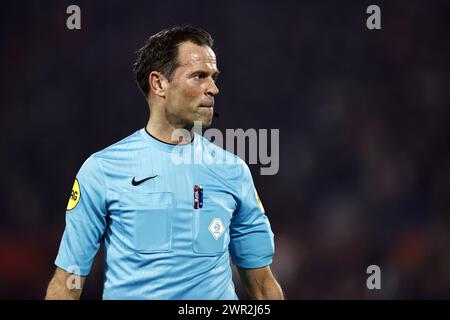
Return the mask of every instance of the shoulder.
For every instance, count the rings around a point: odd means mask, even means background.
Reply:
[[[246,162],[242,159],[233,153],[226,150],[210,141],[203,136],[199,136],[201,143],[203,147],[203,152],[206,153],[209,160],[208,167],[217,174],[226,179],[239,185],[250,175],[251,176],[250,170]]]
[[[219,164],[224,165],[228,168],[236,167],[242,170],[246,168],[248,169],[248,165],[241,158],[234,154],[226,150],[212,142],[200,135],[197,135],[199,138],[204,150],[212,157],[215,164]]]
[[[200,135],[196,135],[198,136],[202,145],[207,152],[212,156],[218,160],[227,160],[222,162],[226,165],[242,167],[246,167],[247,165],[244,160],[243,160],[233,153],[226,150],[212,142]]]
[[[142,138],[141,134],[141,130],[137,130],[137,131],[130,135],[111,145],[92,154],[90,158],[107,159],[112,157],[116,158],[122,154],[126,154],[133,150],[138,149],[144,147],[145,143]]]
[[[133,149],[137,150],[144,147],[144,142],[141,137],[139,130],[111,145],[108,146],[90,155],[83,163],[80,169],[80,173],[84,173],[87,174],[91,173],[95,174],[102,170],[102,165],[111,161],[114,162],[118,160],[122,163],[120,160],[126,160],[129,156]]]

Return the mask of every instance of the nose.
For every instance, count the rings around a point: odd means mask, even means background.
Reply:
[[[219,91],[219,90],[215,82],[211,79],[209,82],[209,84],[207,90],[207,95],[211,96],[215,96],[218,95]]]

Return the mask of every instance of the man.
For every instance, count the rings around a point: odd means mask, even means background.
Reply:
[[[47,290],[46,299],[78,299],[96,253],[102,241],[105,249],[104,299],[237,299],[233,282],[229,256],[237,267],[248,297],[256,299],[283,299],[283,294],[270,269],[274,250],[273,233],[255,189],[248,166],[237,157],[214,145],[193,130],[194,123],[200,123],[204,127],[210,126],[214,112],[214,98],[219,92],[215,83],[218,73],[211,35],[203,30],[187,26],[167,29],[153,35],[139,51],[134,70],[139,85],[150,107],[150,117],[146,127],[117,143],[89,157],[78,172],[66,213],[66,226],[55,263],[57,268]],[[173,161],[177,157],[187,155],[208,157],[209,162]],[[178,130],[186,131],[190,139],[179,140]],[[79,286],[68,285],[77,276]],[[230,158],[234,161],[213,161],[222,158]]]

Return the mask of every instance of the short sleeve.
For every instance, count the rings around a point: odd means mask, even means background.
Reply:
[[[238,206],[232,218],[230,226],[230,243],[229,248],[231,257],[234,264],[238,267],[247,269],[264,267],[271,264],[274,253],[274,236],[268,219],[265,214],[263,206],[256,191],[250,171],[247,165],[244,162],[243,167],[241,190],[239,196]]]
[[[99,248],[101,239],[104,233],[106,226],[106,188],[103,173],[96,157],[90,156],[81,167],[76,177],[69,200],[66,212],[66,225],[55,262],[57,266],[69,272],[84,276],[88,275],[94,258]]]

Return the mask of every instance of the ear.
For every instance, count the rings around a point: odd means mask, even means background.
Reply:
[[[166,78],[161,73],[156,71],[152,71],[149,75],[149,80],[148,78],[150,89],[154,94],[160,97],[165,97],[166,90],[168,82]]]

